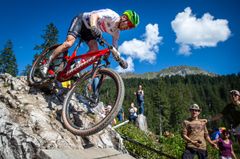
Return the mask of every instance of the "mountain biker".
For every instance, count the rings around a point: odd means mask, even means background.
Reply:
[[[74,43],[77,38],[81,38],[81,40],[85,41],[87,44],[89,48],[89,52],[98,50],[98,45],[96,39],[102,36],[102,32],[110,33],[108,34],[112,35],[112,42],[113,46],[117,49],[118,45],[118,41],[121,29],[122,30],[128,30],[136,27],[139,23],[139,16],[135,11],[131,10],[126,10],[121,17],[117,13],[110,9],[100,9],[102,10],[98,10],[90,12],[86,12],[82,13],[75,17],[73,19],[69,28],[68,32],[67,37],[64,43],[57,47],[49,58],[48,62],[40,68],[43,75],[46,76],[51,62],[62,53],[68,50]]]

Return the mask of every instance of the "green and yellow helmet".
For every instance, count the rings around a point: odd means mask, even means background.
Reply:
[[[140,20],[139,21],[139,16],[135,11],[131,10],[126,10],[123,14],[124,16],[125,14],[134,26],[135,27],[139,24]]]

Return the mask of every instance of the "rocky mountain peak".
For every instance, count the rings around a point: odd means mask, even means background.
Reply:
[[[160,71],[158,76],[160,77],[171,76],[180,75],[178,76],[183,76],[185,77],[187,75],[201,75],[216,76],[216,74],[210,73],[201,69],[197,67],[187,66],[174,66],[172,67],[171,67],[164,69]]]
[[[217,76],[216,74],[212,73],[209,72],[201,69],[197,67],[188,66],[184,66],[185,65],[181,66],[175,66],[169,67],[165,69],[163,69],[158,72],[147,72],[142,74],[128,73],[123,73],[121,74],[122,78],[135,78],[150,79],[162,77],[166,77],[167,76],[169,77],[178,75],[181,76],[185,77],[187,75],[202,75],[213,76]]]

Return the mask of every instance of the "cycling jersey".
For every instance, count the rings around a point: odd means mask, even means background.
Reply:
[[[97,26],[102,32],[106,32],[112,35],[112,42],[113,46],[117,48],[118,44],[117,42],[118,42],[120,31],[117,26],[116,23],[120,21],[120,17],[117,13],[110,9],[102,9],[100,10],[93,11],[91,12],[87,12],[83,13],[83,21],[85,25],[89,30],[90,28],[90,18],[91,14],[97,14],[99,17],[97,21]]]

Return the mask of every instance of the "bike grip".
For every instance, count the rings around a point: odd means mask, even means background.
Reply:
[[[123,69],[127,69],[128,68],[128,64],[125,60],[121,59],[119,60],[119,64]]]

